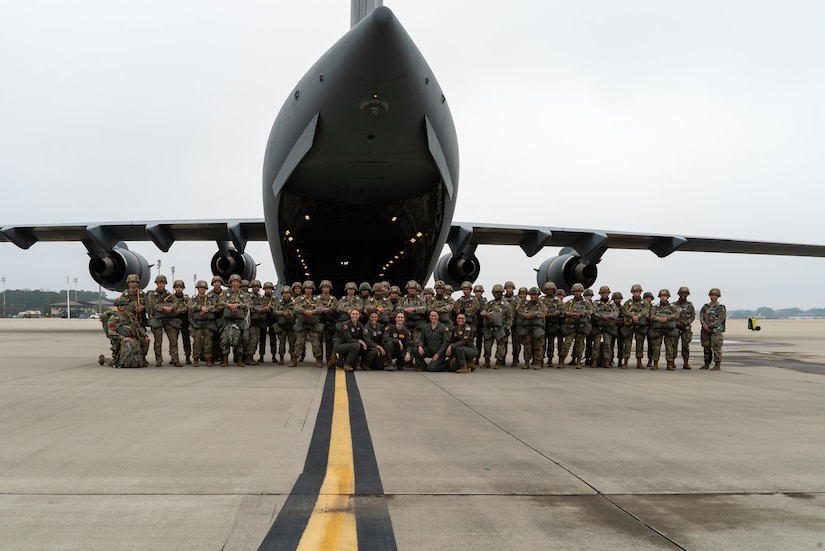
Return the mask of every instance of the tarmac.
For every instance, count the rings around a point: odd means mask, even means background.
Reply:
[[[701,346],[692,344],[691,370],[659,371],[605,368],[482,369],[470,374],[414,372],[354,372],[374,453],[395,542],[401,550],[642,549],[823,549],[825,535],[825,320],[760,320],[761,332],[747,331],[745,320],[729,320],[721,372],[701,370]],[[254,366],[113,369],[97,365],[97,358],[109,345],[95,320],[0,319],[0,550],[246,550],[260,547],[305,467],[328,372],[310,360],[292,369],[270,363]],[[361,542],[360,548],[382,549],[382,545]]]

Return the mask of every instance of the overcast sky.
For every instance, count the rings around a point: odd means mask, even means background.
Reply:
[[[825,244],[822,203],[825,178],[825,3],[818,1],[540,1],[385,0],[424,54],[446,94],[457,127],[461,158],[460,189],[455,221],[585,228],[802,243]],[[0,224],[261,217],[261,170],[265,142],[277,112],[303,73],[350,27],[348,0],[299,2],[195,0],[126,2],[33,0],[6,4],[0,16]],[[694,303],[705,303],[709,287],[720,286],[727,308],[825,307],[825,259],[681,253],[660,261],[651,252],[608,251],[602,259],[598,283],[626,293],[636,281],[651,291],[689,285]],[[67,276],[82,289],[95,289],[83,245],[38,243],[26,252],[0,242],[0,271],[7,289],[65,289]],[[509,278],[526,287],[535,283],[533,268],[558,251],[550,247],[530,259],[517,247],[482,246],[476,251],[483,267],[479,281],[488,287]],[[193,277],[206,278],[215,245],[179,242],[163,254],[150,243],[131,244],[152,263],[160,258],[165,275],[174,267],[191,292]],[[276,280],[267,244],[251,243],[248,250],[259,263],[259,278]]]

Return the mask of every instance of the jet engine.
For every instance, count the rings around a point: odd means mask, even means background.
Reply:
[[[569,293],[573,284],[580,283],[586,288],[592,286],[597,278],[598,271],[596,265],[598,261],[585,260],[579,255],[567,253],[546,260],[542,263],[537,271],[537,281],[539,289],[543,289],[545,282],[552,281],[558,287]]]
[[[255,261],[247,252],[242,253],[232,247],[226,246],[221,246],[216,254],[212,257],[211,264],[212,274],[221,276],[226,282],[231,274],[238,274],[243,279],[251,280],[255,279],[257,268]]]
[[[126,279],[128,275],[135,274],[139,276],[141,289],[148,285],[150,278],[150,271],[149,264],[143,256],[135,252],[129,250],[125,243],[120,243],[115,248],[103,255],[90,255],[89,270],[90,274],[95,281],[103,287],[109,290],[122,292],[127,288]]]
[[[480,263],[475,255],[460,256],[456,257],[451,254],[446,254],[439,259],[434,270],[434,276],[435,280],[441,280],[457,289],[464,281],[474,282],[479,277],[480,271]]]

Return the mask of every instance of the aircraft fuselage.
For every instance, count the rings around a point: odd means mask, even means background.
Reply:
[[[263,174],[263,196],[266,228],[275,267],[280,281],[285,284],[310,278],[331,280],[335,290],[342,290],[345,281],[389,281],[402,286],[411,278],[422,283],[430,275],[449,232],[456,201],[458,181],[458,149],[455,128],[445,97],[423,56],[388,7],[379,7],[357,24],[317,61],[292,91],[275,120],[266,149]]]

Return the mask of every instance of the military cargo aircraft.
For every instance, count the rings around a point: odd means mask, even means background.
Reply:
[[[342,289],[344,282],[387,280],[403,286],[408,280],[426,281],[431,275],[453,285],[477,279],[482,266],[476,252],[478,245],[518,245],[529,258],[540,254],[548,247],[560,247],[559,253],[546,256],[537,268],[536,282],[540,288],[549,280],[568,291],[575,282],[590,287],[596,280],[602,255],[610,248],[649,250],[661,258],[677,251],[691,251],[824,257],[825,246],[582,229],[463,222],[452,220],[459,195],[459,146],[447,98],[428,64],[393,12],[379,1],[352,1],[352,28],[322,56],[292,88],[275,121],[266,144],[263,171],[263,219],[130,221],[71,224],[25,224],[0,227],[0,239],[26,249],[40,241],[80,241],[87,248],[91,277],[108,290],[123,290],[128,273],[139,274],[142,288],[149,284],[150,266],[144,256],[126,244],[148,240],[165,253],[177,241],[215,241],[218,249],[211,260],[212,273],[226,277],[235,272],[249,279],[255,277],[256,263],[246,249],[249,241],[268,241],[280,283],[319,277],[332,280],[335,289]],[[352,236],[370,234],[370,247]],[[451,252],[439,258],[446,243]]]

